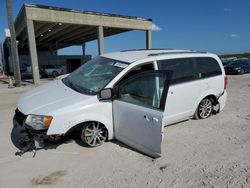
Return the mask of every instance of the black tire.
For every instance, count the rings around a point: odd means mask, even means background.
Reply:
[[[52,74],[53,77],[55,78],[60,75],[59,74],[57,71],[53,71]]]
[[[213,112],[214,103],[212,98],[206,97],[208,98],[204,98],[199,104],[196,110],[194,117],[196,119],[205,119],[211,116]]]
[[[245,73],[244,69],[241,69],[240,72],[241,76],[242,75]]]
[[[91,147],[96,147],[101,145],[107,140],[108,136],[108,132],[105,126],[102,124],[98,122],[87,122],[83,127],[81,131],[81,135],[80,137],[82,141],[86,144]]]

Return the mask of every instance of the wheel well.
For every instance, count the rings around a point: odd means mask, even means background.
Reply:
[[[206,98],[211,98],[212,100],[213,105],[215,105],[217,100],[216,96],[214,95],[209,95],[204,98],[202,100]]]
[[[194,115],[194,116],[195,119],[199,119],[197,115],[197,112],[200,104],[202,100],[207,99],[207,98],[212,99],[212,103],[213,105],[217,105],[218,103],[217,99],[215,95],[209,95],[201,99],[197,107],[196,108]]]
[[[197,110],[199,106],[199,105],[201,102],[203,100],[207,98],[211,98],[212,100],[213,105],[216,105],[218,103],[217,99],[215,95],[209,95],[201,99],[196,107],[195,111],[196,110]]]
[[[81,131],[82,127],[86,124],[92,122],[98,122],[102,125],[104,126],[107,131],[107,139],[109,137],[109,133],[107,127],[102,123],[98,121],[85,121],[87,122],[83,122],[76,125],[69,129],[66,133],[67,134],[74,133],[74,132],[78,133],[76,132]]]

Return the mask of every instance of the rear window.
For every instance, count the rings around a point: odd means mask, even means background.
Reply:
[[[197,66],[198,72],[199,73],[201,78],[205,78],[214,76],[221,75],[222,73],[221,69],[218,63],[214,58],[200,57],[199,58],[195,58]]]
[[[158,66],[159,70],[169,70],[173,71],[173,75],[172,77],[171,84],[174,84],[181,83],[189,81],[194,80],[195,76],[194,70],[191,58],[182,58],[178,59],[174,59],[162,60],[158,61]]]

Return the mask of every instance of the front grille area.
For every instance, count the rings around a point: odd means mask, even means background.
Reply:
[[[15,116],[14,117],[17,122],[22,126],[23,124],[24,119],[25,121],[26,116],[27,115],[25,115],[17,109],[15,111]]]

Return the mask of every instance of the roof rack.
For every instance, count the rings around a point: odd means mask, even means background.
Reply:
[[[198,54],[203,53],[201,54],[205,54],[208,52],[196,51],[181,51],[177,52],[179,51],[175,51],[173,52],[167,52],[153,53],[148,55],[148,56],[152,56],[167,55],[182,54]]]
[[[153,50],[151,51],[156,50],[175,50],[171,48],[155,48],[153,49],[129,49],[120,51],[120,52],[124,52],[137,51],[144,51]]]

